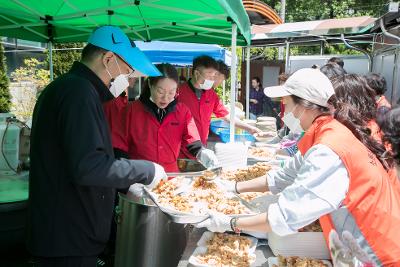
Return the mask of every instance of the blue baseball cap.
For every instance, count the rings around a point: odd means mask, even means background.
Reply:
[[[112,52],[116,54],[124,60],[131,68],[135,70],[134,76],[159,76],[163,75],[159,71],[141,50],[136,46],[134,42],[130,40],[126,34],[118,27],[112,26],[103,26],[98,28],[93,32],[89,38],[88,43]]]

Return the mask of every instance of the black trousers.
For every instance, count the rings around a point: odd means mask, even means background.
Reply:
[[[34,262],[35,262],[33,266],[36,267],[96,267],[97,261],[97,256],[92,256],[90,257],[57,257],[51,258],[35,257]]]

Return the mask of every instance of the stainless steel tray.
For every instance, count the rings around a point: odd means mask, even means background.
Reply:
[[[214,178],[220,175],[222,171],[222,167],[216,167],[214,168],[206,169],[201,171],[185,172],[168,172],[167,175],[169,177],[185,176],[186,177],[196,177],[205,175],[207,172],[211,172],[215,174],[215,176]]]
[[[173,213],[158,204],[157,200],[156,200],[147,188],[144,188],[144,190],[152,201],[157,205],[162,212],[173,222],[181,224],[196,224],[204,221],[209,218],[209,214],[199,215],[181,212],[182,213]]]

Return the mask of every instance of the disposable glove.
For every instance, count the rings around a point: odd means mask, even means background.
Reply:
[[[336,231],[332,230],[329,235],[329,246],[332,254],[333,264],[336,267],[370,267],[374,266],[374,265],[368,256],[367,253],[362,250],[355,239],[350,232],[346,231],[342,232],[342,240],[340,240],[338,235]]]
[[[207,168],[212,168],[218,165],[218,160],[215,154],[212,150],[203,148],[203,149],[200,150],[196,158]]]
[[[149,189],[153,189],[156,185],[157,186],[161,180],[167,180],[167,175],[163,167],[160,165],[156,163],[153,163],[155,168],[155,172],[154,177],[152,181],[152,182],[148,185],[145,186]]]
[[[195,225],[196,228],[201,228],[206,227],[209,231],[213,232],[217,232],[221,233],[232,230],[230,225],[231,217],[228,216],[224,214],[216,212],[210,212],[210,218],[202,222]]]
[[[144,185],[139,183],[134,183],[136,184],[132,184],[129,188],[129,192],[133,195],[137,197],[142,197],[144,193],[144,190],[143,189]]]
[[[218,179],[219,180],[215,180],[215,181],[219,186],[220,187],[224,189],[225,191],[230,192],[237,193],[236,190],[236,182],[234,181]]]

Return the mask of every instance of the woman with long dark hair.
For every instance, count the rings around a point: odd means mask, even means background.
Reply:
[[[331,79],[335,92],[336,99],[335,104],[335,108],[344,108],[348,105],[352,112],[350,116],[352,115],[353,123],[358,126],[358,131],[362,131],[371,135],[378,142],[382,143],[382,135],[379,127],[376,121],[376,113],[377,105],[375,99],[376,94],[373,89],[370,88],[365,78],[362,76],[355,74],[347,74],[338,76]],[[381,145],[375,144],[373,149],[383,150],[382,154],[386,149]],[[340,110],[336,114],[342,113]]]
[[[385,114],[381,125],[383,134],[383,140],[385,143],[390,145],[390,149],[389,153],[391,153],[394,159],[396,164],[397,175],[400,179],[400,107],[398,107],[389,111]]]
[[[224,181],[226,189],[238,193],[263,191],[269,191],[275,194],[279,193],[278,203],[269,205],[267,212],[250,217],[232,218],[225,215],[213,213],[210,219],[197,225],[216,232],[232,230],[238,233],[243,230],[257,232],[274,232],[280,235],[288,235],[294,233],[299,229],[319,219],[327,241],[332,230],[336,230],[340,235],[346,230],[356,237],[358,246],[368,254],[369,263],[378,266],[393,266],[400,261],[400,234],[398,227],[400,220],[400,185],[398,179],[392,179],[387,170],[392,167],[390,156],[384,156],[382,151],[376,148],[371,136],[359,128],[358,122],[354,122],[357,112],[351,105],[336,105],[333,101],[334,89],[328,78],[317,69],[301,69],[290,76],[283,86],[265,88],[268,97],[282,97],[285,104],[286,113],[283,119],[292,132],[306,132],[298,144],[299,152],[279,170],[271,170],[266,176],[243,182]],[[334,116],[330,113],[330,104],[335,104],[336,108]]]
[[[177,102],[178,72],[171,64],[161,64],[157,66],[162,75],[157,77],[149,77],[145,82],[145,86],[139,99],[131,104],[127,110],[124,122],[124,133],[120,133],[118,140],[113,140],[114,147],[127,153],[131,159],[144,159],[155,162],[164,167],[167,172],[174,172],[179,171],[177,161],[181,146],[184,146],[193,156],[198,158],[204,165],[209,166],[215,165],[217,161],[214,153],[210,150],[203,147],[195,123],[189,110],[184,104]]]

